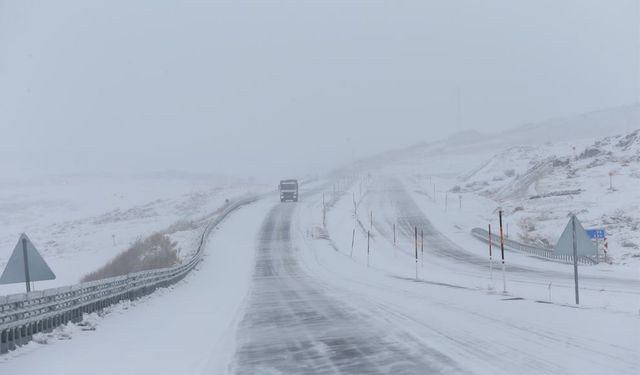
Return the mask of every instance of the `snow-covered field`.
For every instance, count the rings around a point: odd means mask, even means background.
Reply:
[[[199,219],[213,212],[225,203],[225,199],[232,199],[246,193],[264,191],[265,187],[244,185],[237,182],[228,182],[212,179],[178,176],[80,176],[36,178],[0,182],[0,270],[3,270],[22,232],[27,233],[57,276],[56,280],[35,283],[36,290],[77,283],[81,277],[102,266],[116,255],[126,249],[134,241],[176,224]],[[193,250],[200,228],[190,228],[184,224],[185,229],[174,232],[170,236],[178,245],[182,256]],[[24,285],[0,285],[0,295],[24,291]]]

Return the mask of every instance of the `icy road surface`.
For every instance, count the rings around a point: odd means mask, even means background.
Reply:
[[[238,348],[233,369],[237,374],[403,374],[440,373],[443,369],[456,370],[455,362],[444,355],[423,345],[408,333],[387,324],[381,324],[376,317],[353,308],[334,296],[300,268],[291,237],[291,221],[296,204],[280,204],[269,213],[260,233],[253,285],[248,307],[238,333]]]

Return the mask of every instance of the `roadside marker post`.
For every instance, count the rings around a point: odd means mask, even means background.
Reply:
[[[448,192],[445,192],[445,213],[448,209]]]
[[[357,221],[357,204],[356,199],[355,192],[353,192],[353,197],[354,213],[354,217]]]
[[[369,267],[370,263],[370,231],[368,231],[367,234],[367,267]]]
[[[489,231],[489,251],[490,269],[490,273],[491,287],[493,287],[493,273],[492,268],[493,270],[492,250],[492,234],[491,225],[490,223],[488,227]]]
[[[370,214],[370,231],[374,230],[373,229],[373,211],[371,211]]]
[[[421,229],[421,256],[422,268],[424,268],[424,231],[425,230]]]
[[[501,248],[502,276],[503,274],[503,293],[507,293],[506,282],[505,264],[504,247],[503,223],[503,211],[499,209],[500,234]]]
[[[576,218],[573,214],[571,220],[572,224],[573,250],[574,279],[575,287],[575,295],[576,305],[579,305],[579,291],[578,278],[577,249],[576,226]]]
[[[323,219],[323,226],[327,227],[326,226],[326,207],[325,198],[325,194],[323,191],[322,198],[322,203],[323,207],[322,211]]]
[[[418,236],[417,225],[415,228],[415,257],[416,275],[416,282],[418,279]]]
[[[393,227],[393,241],[395,247],[396,245],[396,225],[394,222]]]
[[[612,191],[614,190],[613,187],[612,179],[614,174],[613,170],[612,172],[611,170],[608,175],[609,175],[610,179],[610,186],[609,190]]]
[[[356,229],[354,228],[352,232],[352,237],[351,250],[350,257],[353,258],[353,253],[355,238],[355,233]]]

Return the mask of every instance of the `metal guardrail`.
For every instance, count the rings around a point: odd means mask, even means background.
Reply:
[[[34,334],[42,332],[50,332],[53,328],[71,322],[81,322],[83,314],[95,312],[124,300],[132,300],[151,293],[157,289],[171,285],[185,277],[201,260],[205,242],[212,229],[234,211],[243,206],[255,201],[260,197],[256,196],[242,199],[230,204],[214,219],[205,228],[194,256],[187,262],[174,267],[139,272],[127,275],[62,287],[13,295],[0,296],[0,354],[5,353],[29,342]]]
[[[514,251],[528,253],[543,258],[554,261],[573,264],[573,256],[569,255],[555,254],[552,250],[540,248],[523,244],[512,240],[506,239],[504,241],[505,248]],[[488,243],[489,241],[489,232],[481,228],[475,228],[471,231],[473,236],[482,241]],[[598,263],[596,260],[586,256],[578,256],[578,263],[585,265],[594,265]],[[500,237],[492,233],[492,244],[499,248],[500,244]]]

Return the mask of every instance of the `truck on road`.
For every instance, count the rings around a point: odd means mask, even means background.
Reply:
[[[280,199],[282,203],[288,201],[297,202],[298,200],[298,181],[294,179],[288,180],[281,180],[279,186]]]

